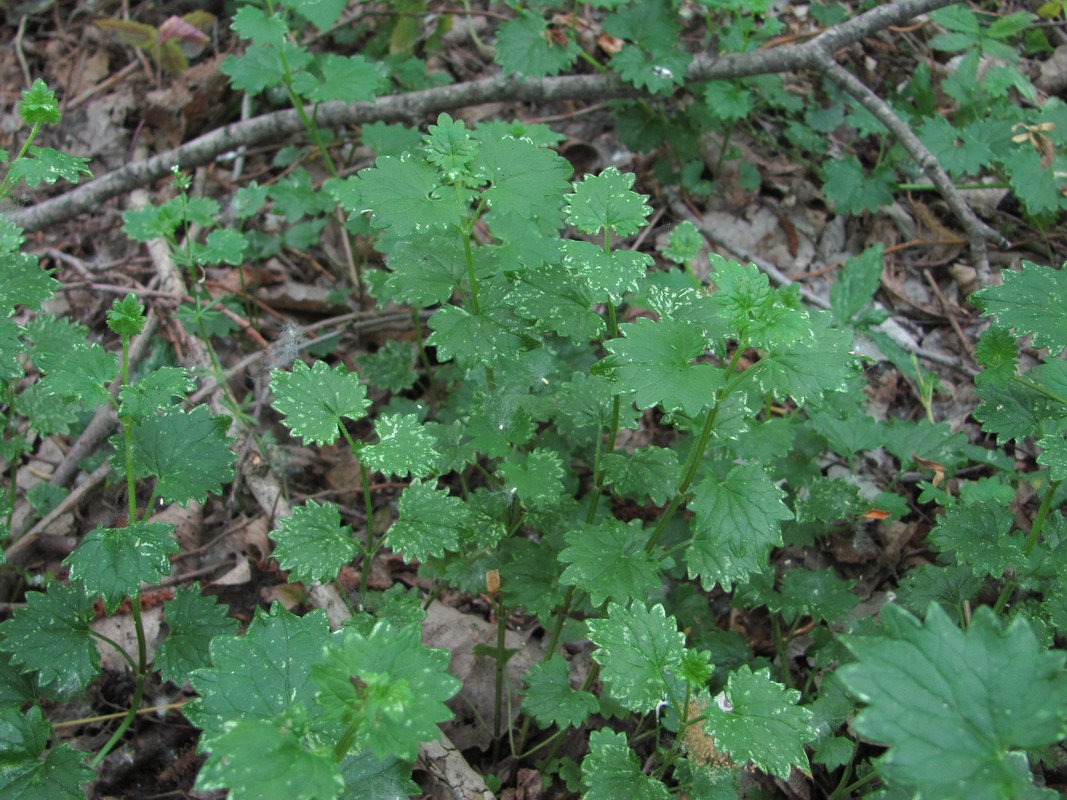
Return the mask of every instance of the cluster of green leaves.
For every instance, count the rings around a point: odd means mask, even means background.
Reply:
[[[679,44],[685,39],[722,54],[752,51],[785,32],[783,23],[765,1],[698,3],[699,12],[668,0],[644,0],[628,3],[591,3],[604,11],[596,24],[616,41],[605,67],[648,94],[644,99],[614,103],[617,131],[634,150],[662,152],[655,168],[660,179],[702,195],[714,189],[700,151],[709,130],[722,138],[722,160],[739,160],[742,153],[729,143],[741,133],[775,153],[785,147],[795,159],[813,162],[822,178],[824,194],[839,213],[860,214],[889,204],[899,184],[911,184],[918,178],[912,158],[887,138],[886,128],[852,98],[828,83],[820,87],[817,103],[788,91],[781,76],[771,75],[707,82],[687,81],[685,72],[693,56]],[[1052,50],[1036,15],[1023,10],[995,17],[958,3],[930,13],[933,32],[924,46],[953,59],[941,78],[922,58],[910,81],[886,100],[905,118],[954,180],[987,183],[990,176],[1000,179],[1017,196],[1028,218],[1046,228],[1062,218],[1067,208],[1066,106],[1055,97],[1042,102],[1020,65],[1021,52],[1037,56]],[[579,25],[561,14],[561,6],[539,3],[515,3],[516,15],[497,29],[497,61],[505,72],[530,77],[552,76],[572,67],[580,56],[594,60],[579,47]],[[811,11],[818,24],[829,27],[848,18],[840,4],[814,4]],[[759,186],[758,167],[741,158],[740,179],[745,189]],[[830,134],[849,130],[850,150],[830,156]],[[770,142],[765,132],[767,119],[782,136]],[[947,96],[953,105],[948,114],[939,99]],[[873,163],[863,161],[867,150],[878,155]]]
[[[344,435],[364,468],[413,478],[397,502],[398,516],[381,543],[417,562],[426,577],[472,593],[482,589],[487,570],[500,573],[499,607],[538,616],[551,634],[550,655],[524,678],[523,710],[535,725],[558,732],[586,726],[618,706],[660,728],[656,765],[646,775],[622,734],[592,729],[589,755],[578,770],[563,759],[543,763],[596,797],[638,786],[649,797],[687,789],[703,796],[734,796],[739,765],[750,764],[783,777],[814,762],[847,775],[858,769],[900,790],[944,791],[975,765],[998,782],[993,797],[1031,792],[1024,749],[1060,740],[1065,715],[1058,709],[1032,738],[1007,725],[991,745],[980,730],[961,737],[958,722],[982,714],[996,685],[978,678],[964,700],[908,669],[917,655],[905,644],[914,625],[921,658],[951,672],[937,648],[948,646],[980,674],[996,671],[1005,641],[1014,642],[1036,677],[1054,684],[1060,658],[1039,645],[1025,619],[1006,629],[986,612],[963,634],[933,605],[926,626],[902,609],[884,629],[846,621],[859,599],[833,571],[774,570],[768,556],[780,544],[808,545],[836,531],[860,527],[870,507],[894,518],[910,512],[907,498],[886,490],[872,496],[811,466],[821,452],[852,461],[883,447],[898,459],[901,472],[934,462],[952,471],[976,457],[1003,470],[1007,460],[983,454],[941,423],[873,420],[861,403],[860,374],[849,350],[850,328],[874,336],[882,316],[870,305],[883,265],[880,247],[851,260],[834,288],[831,313],[808,312],[792,291],[773,289],[755,267],[712,256],[711,292],[697,291],[681,273],[649,273],[646,257],[615,245],[643,228],[649,210],[628,177],[610,169],[563,186],[567,168],[543,143],[553,138],[539,126],[465,125],[442,114],[417,149],[326,186],[354,215],[367,213],[389,270],[370,276],[377,299],[434,309],[429,324],[438,402],[432,410],[397,395],[374,412],[377,444],[351,440],[344,423],[367,415],[368,403],[358,376],[320,363],[277,372],[272,384],[286,425],[306,443],[326,444]],[[329,580],[356,554],[367,560],[379,545],[354,545],[336,510],[309,501],[275,537],[281,565],[304,580]],[[912,577],[900,590],[902,605],[922,615],[932,600],[961,615],[988,577],[1014,598],[1016,562],[961,582],[955,539],[933,538],[948,563]],[[780,649],[775,669],[728,638],[702,627],[699,587],[732,589],[736,606],[770,612]],[[945,758],[971,753],[958,774],[934,773],[908,760],[911,741],[884,733],[889,699],[919,713],[934,690],[948,711],[941,722]],[[825,691],[795,691],[786,649],[802,622],[824,622],[807,655],[825,674]],[[552,651],[570,638],[591,640],[603,691],[572,687],[567,662]],[[650,407],[661,411],[666,445],[613,452],[617,434]],[[895,747],[875,768],[855,763],[855,741],[837,733],[859,699],[869,707],[858,717],[864,736]],[[655,522],[622,521],[604,509],[607,499],[659,505]],[[665,248],[672,261],[685,262],[696,254],[692,232],[681,227]],[[634,304],[656,315],[619,325],[618,312]],[[1019,479],[1013,473],[980,482],[984,492]],[[830,638],[830,627],[854,631],[843,649]],[[385,393],[388,375],[370,374],[372,387]],[[782,417],[767,412],[787,400],[795,410]],[[1023,700],[1008,706],[1007,719],[1030,709]],[[836,678],[832,666],[850,658],[856,663]],[[591,238],[560,238],[564,224]],[[759,359],[744,369],[740,355],[755,351]],[[927,502],[946,498],[929,483]],[[970,535],[970,548],[981,548],[987,537]],[[590,475],[575,482],[567,463]],[[409,371],[414,352],[396,361]],[[661,596],[663,581],[681,588]]]

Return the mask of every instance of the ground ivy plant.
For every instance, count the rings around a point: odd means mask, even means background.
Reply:
[[[573,176],[547,126],[486,122],[472,129],[443,113],[425,133],[409,131],[371,166],[316,189],[300,174],[284,189],[248,188],[242,208],[292,199],[299,219],[345,210],[348,230],[366,234],[384,267],[356,277],[378,304],[410,306],[416,336],[359,356],[356,371],[335,360],[298,361],[271,374],[272,405],[285,429],[306,447],[345,443],[360,465],[362,513],[347,516],[334,500],[299,502],[271,533],[275,560],[293,584],[335,583],[352,606],[352,619],[332,632],[323,611],[261,610],[239,636],[225,609],[193,585],[163,605],[168,634],[153,653],[144,637],[139,596],[169,575],[174,530],[150,517],[158,502],[206,501],[234,476],[230,420],[188,402],[193,377],[177,367],[131,370],[128,346],[145,321],[136,296],[117,301],[108,316],[110,342],[90,342],[85,328],[42,311],[57,283],[22,251],[19,231],[2,229],[0,354],[6,382],[4,453],[13,508],[19,457],[39,438],[81,425],[76,410],[111,405],[120,419],[110,461],[127,494],[126,524],[90,531],[66,561],[67,577],[33,587],[0,631],[0,785],[10,797],[76,797],[132,723],[152,673],[197,692],[184,714],[201,730],[198,790],[227,790],[233,798],[378,798],[416,794],[411,771],[421,743],[434,739],[460,683],[448,671],[448,654],[421,644],[421,609],[447,589],[490,597],[499,631],[516,613],[539,623],[544,657],[523,676],[518,720],[502,710],[504,647],[480,651],[498,665],[495,745],[587,798],[737,797],[745,769],[784,779],[818,770],[828,796],[1052,797],[1030,772],[1067,734],[1067,681],[1055,642],[1065,627],[1063,480],[1067,474],[1065,349],[1061,270],[1029,264],[973,298],[992,324],[979,343],[978,420],[994,442],[981,448],[934,420],[875,419],[864,401],[864,362],[851,350],[854,336],[878,337],[872,302],[884,254],[874,247],[844,265],[826,313],[805,308],[796,289],[775,288],[757,268],[713,254],[706,282],[690,267],[700,244],[687,227],[675,231],[661,255],[690,269],[662,271],[634,245],[652,211],[626,172]],[[282,85],[290,102],[334,100],[340,74],[376,85],[386,74],[358,59],[341,66],[297,47],[288,28],[295,17],[328,29],[344,7],[333,2],[242,9],[234,25],[253,45],[227,68],[237,87],[256,92]],[[855,581],[772,556],[781,548],[811,548],[920,509],[936,518],[928,542],[938,562],[910,571],[873,614],[859,614]],[[99,672],[99,644],[119,650],[135,678],[130,709],[104,747],[87,756],[58,741],[43,708],[82,695]],[[221,228],[178,242],[192,222],[214,227],[217,208],[188,196],[182,183],[176,201],[126,216],[127,231],[138,240],[163,237],[188,267],[239,258],[250,238]],[[674,87],[686,54],[659,48],[663,25],[642,28],[637,2],[612,10],[612,34],[635,45],[610,67],[654,94]],[[385,547],[417,566],[425,593],[369,591],[370,564]],[[945,49],[994,51],[1016,32],[947,15]],[[771,646],[755,653],[741,635],[716,628],[716,603],[767,619]],[[138,640],[132,654],[93,629],[95,601],[109,614],[128,598]],[[7,174],[75,178],[85,164],[24,148]],[[54,100],[41,85],[19,107],[30,126],[56,121]],[[387,529],[376,529],[383,501],[370,490],[375,474],[401,481]],[[519,8],[503,42],[543,35],[543,18]],[[852,479],[876,452],[894,466],[877,486]],[[187,316],[204,337],[211,335],[206,297]],[[336,579],[354,563],[363,581],[351,596]],[[1033,494],[1039,508],[1023,525],[1010,509]],[[717,104],[741,97],[733,86],[706,88]],[[759,33],[742,25],[736,47],[758,46]],[[918,471],[926,478],[912,494],[905,480]],[[42,170],[16,167],[29,154]],[[654,20],[676,12],[661,2]],[[976,465],[982,477],[956,477]]]

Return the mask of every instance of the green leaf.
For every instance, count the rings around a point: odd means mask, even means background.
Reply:
[[[428,556],[442,557],[447,551],[459,550],[459,533],[471,526],[472,518],[468,508],[460,498],[451,496],[447,490],[435,489],[436,481],[420,481],[416,480],[404,489],[397,504],[398,518],[388,530],[386,542],[393,551],[402,554],[407,561],[426,561]]]
[[[316,361],[310,369],[305,362],[296,361],[291,371],[276,370],[272,372],[271,389],[275,396],[273,407],[283,415],[283,424],[306,444],[332,444],[339,436],[339,429],[344,419],[359,420],[366,416],[366,409],[370,403],[356,373],[350,373],[341,365],[332,370],[322,361]]]
[[[1049,478],[1054,481],[1061,481],[1067,478],[1067,441],[1061,433],[1046,435],[1037,440],[1036,444],[1043,450],[1037,457],[1037,461],[1049,469]]]
[[[646,269],[655,262],[646,254],[631,250],[616,250],[608,253],[594,243],[578,240],[567,240],[563,246],[563,264],[579,277],[592,293],[593,302],[609,302],[618,306],[626,292],[633,292],[638,290],[646,274]]]
[[[341,524],[340,513],[336,504],[329,502],[319,504],[309,499],[304,505],[293,508],[291,515],[279,521],[279,527],[270,534],[276,545],[273,555],[283,569],[290,572],[290,580],[308,583],[324,583],[335,579],[341,567],[353,560],[360,553],[360,547],[355,539],[350,526]]]
[[[994,161],[994,154],[988,126],[982,121],[972,122],[959,130],[942,116],[934,116],[925,120],[918,132],[921,141],[930,149],[946,172],[955,178],[980,174],[983,168]]]
[[[850,323],[860,311],[872,302],[874,295],[880,287],[880,281],[884,265],[884,252],[882,243],[867,248],[861,255],[848,259],[840,271],[831,291],[831,312],[834,324],[841,325]]]
[[[47,380],[29,385],[15,396],[14,408],[16,415],[27,418],[30,428],[42,436],[47,436],[55,434],[69,435],[77,420],[80,409],[79,405],[57,392],[52,391],[46,384]]]
[[[266,202],[269,186],[261,186],[255,181],[251,181],[248,185],[240,188],[235,192],[231,204],[231,209],[235,217],[239,220],[245,220],[258,213]],[[242,6],[241,11],[252,7]]]
[[[1040,266],[1024,259],[1021,271],[1007,270],[1002,272],[1003,281],[1002,285],[986,287],[971,295],[971,301],[980,308],[983,316],[995,316],[999,325],[1012,329],[1018,338],[1033,333],[1033,345],[1037,348],[1048,348],[1050,356],[1059,356],[1067,345],[1067,312],[1063,304],[1043,302],[1048,298],[1067,297],[1067,271]]]
[[[300,16],[322,31],[329,31],[337,21],[347,5],[346,0],[292,0],[285,5]]]
[[[793,767],[805,772],[809,771],[808,760],[803,746],[814,741],[817,735],[811,710],[795,705],[800,698],[800,691],[788,689],[770,679],[768,668],[755,672],[746,664],[731,673],[724,691],[705,710],[704,731],[713,737],[717,748],[728,753],[734,762],[740,763],[751,762],[759,768],[784,780],[788,779]]]
[[[967,632],[958,629],[939,606],[931,605],[924,623],[893,605],[882,607],[884,635],[846,637],[845,643],[858,662],[842,667],[838,674],[851,692],[867,705],[852,723],[861,736],[890,749],[873,763],[884,779],[912,793],[933,797],[959,796],[963,792],[974,800],[998,800],[1026,796],[1033,786],[1025,752],[1056,743],[1067,734],[1067,676],[1064,672],[1064,653],[1046,651],[1021,615],[1005,628],[988,607],[978,607]]]
[[[579,48],[564,27],[554,27],[550,32],[543,17],[535,13],[520,11],[518,16],[504,23],[497,29],[496,60],[505,73],[536,78],[556,75],[570,67],[578,57]],[[563,37],[563,43],[558,42],[557,35]]]
[[[266,45],[254,44],[247,48],[242,56],[229,55],[220,66],[220,71],[229,77],[232,88],[236,91],[244,91],[254,95],[272,87],[283,85],[286,79],[286,71],[283,65],[282,56],[283,53],[291,72],[298,72],[310,63],[312,56],[305,48],[299,47],[286,40],[279,44]]]
[[[311,744],[304,708],[294,706],[270,719],[239,719],[212,741],[213,751],[197,774],[196,788],[200,790],[228,789],[228,796],[237,800],[330,800],[339,796],[344,788],[344,783],[331,747],[325,742]],[[223,758],[215,753],[225,753]]]
[[[191,250],[193,261],[198,265],[216,265],[224,263],[238,266],[244,263],[248,241],[242,233],[231,228],[221,228],[210,231],[207,236],[204,244],[192,243]]]
[[[120,416],[135,421],[139,421],[154,414],[158,410],[172,407],[177,399],[183,398],[195,389],[196,384],[185,368],[162,366],[146,374],[134,384],[123,386],[120,392]]]
[[[358,752],[351,752],[342,760],[341,769],[347,791],[346,800],[379,800],[386,798],[397,800],[408,797],[418,796],[423,789],[411,779],[411,765],[394,757],[378,759],[368,750]]]
[[[402,239],[430,227],[451,226],[459,223],[465,215],[465,207],[445,192],[439,199],[435,194],[441,183],[437,171],[409,156],[398,158],[383,156],[376,159],[374,167],[362,170],[359,174],[359,186],[362,202],[360,207],[347,209],[354,213],[371,212],[374,227],[388,229],[393,238]]]
[[[838,622],[859,603],[859,597],[852,591],[857,581],[848,581],[838,578],[832,567],[821,570],[792,569],[783,574],[779,590],[781,602],[780,610],[788,623],[792,623],[797,617],[802,615],[832,624]]]
[[[778,398],[790,397],[799,404],[820,398],[827,392],[846,391],[854,372],[853,361],[849,350],[852,339],[851,331],[830,328],[830,316],[828,312],[811,312],[811,338],[799,340],[792,344],[785,344],[769,353],[755,367],[755,378],[762,391]]]
[[[345,628],[342,643],[330,649],[321,664],[312,667],[312,675],[320,690],[318,698],[319,707],[327,720],[336,720],[355,733],[353,745],[361,749],[368,749],[380,760],[391,756],[410,761],[415,761],[420,743],[440,737],[438,724],[452,718],[453,714],[445,704],[461,687],[461,682],[448,673],[449,655],[446,650],[426,648],[421,642],[421,627],[418,623],[395,628],[387,621],[379,620],[366,635],[352,627]]]
[[[645,51],[638,47],[626,46],[608,62],[611,69],[637,88],[646,90],[652,94],[668,94],[684,83],[692,55],[681,50],[664,50],[656,52]]]
[[[760,465],[735,465],[722,482],[710,474],[697,484],[689,507],[695,514],[693,539],[685,555],[690,578],[699,577],[704,587],[709,590],[718,582],[728,591],[733,581],[743,581],[752,573],[761,571],[766,564],[770,549],[781,544],[780,521],[792,518],[792,514],[782,501],[784,494]]]
[[[557,505],[563,492],[564,466],[558,454],[552,450],[537,448],[527,454],[519,453],[499,468],[508,488],[516,492],[520,501],[529,510],[549,510]]]
[[[1021,537],[1011,536],[1013,520],[1009,508],[998,501],[988,500],[971,503],[957,502],[947,508],[944,514],[929,535],[929,539],[943,553],[954,552],[958,563],[969,566],[978,578],[989,576],[1000,580],[1009,570],[1013,571],[1025,566],[1025,561]]]
[[[609,518],[596,525],[582,523],[564,536],[568,546],[559,554],[559,561],[568,565],[559,578],[560,583],[576,586],[587,592],[594,606],[598,607],[609,598],[620,604],[633,600],[644,601],[650,596],[651,591],[661,585],[660,565],[657,559],[643,549],[649,535],[639,524],[627,525],[615,518]]]
[[[703,95],[705,103],[714,118],[730,122],[734,122],[746,118],[751,114],[753,106],[753,97],[751,91],[739,83],[732,81],[712,81],[707,84]]]
[[[22,672],[38,671],[40,686],[62,698],[69,698],[81,692],[98,671],[99,654],[88,624],[93,618],[91,603],[80,586],[52,584],[47,593],[35,591],[25,593],[26,606],[15,611],[12,618],[0,626],[0,649],[10,654],[12,663]]]
[[[672,615],[668,617],[661,603],[648,608],[643,602],[635,601],[628,608],[616,603],[609,603],[607,618],[586,620],[589,637],[597,646],[592,658],[602,667],[602,675],[609,687],[611,696],[631,711],[642,714],[652,711],[665,696],[669,676],[678,672],[685,652],[685,639]]]
[[[413,352],[409,343],[389,339],[377,352],[362,354],[358,357],[361,375],[372,387],[397,393],[411,388],[419,378],[419,374],[413,367]]]
[[[427,160],[439,170],[448,184],[472,185],[477,182],[470,170],[470,165],[477,153],[479,146],[462,120],[454,120],[446,113],[440,113],[435,124],[431,124],[424,138],[424,150]]]
[[[274,202],[276,212],[283,214],[288,222],[294,223],[307,216],[315,216],[332,210],[334,202],[332,196],[314,186],[310,175],[305,169],[296,169],[290,175],[271,186],[268,191],[268,195]]]
[[[1013,381],[1001,385],[991,382],[976,385],[975,392],[981,401],[972,414],[981,424],[984,431],[996,434],[998,444],[1003,445],[1014,439],[1020,442],[1036,433],[1040,428],[1043,420],[1054,418],[1062,414],[1062,406],[1029,386],[1025,386]]]
[[[532,666],[523,679],[526,688],[522,701],[522,710],[534,718],[543,729],[555,725],[561,728],[581,726],[591,715],[599,710],[599,703],[595,695],[588,692],[571,688],[568,661],[558,654],[553,654],[550,658]]]
[[[187,587],[178,587],[173,599],[164,603],[164,616],[167,627],[167,636],[157,650],[153,665],[164,678],[179,685],[183,684],[194,670],[210,667],[210,643],[216,637],[233,636],[238,626],[238,621],[228,615],[228,609],[214,598],[201,594],[199,582]]]
[[[768,277],[753,264],[744,265],[713,253],[709,258],[713,271],[709,278],[717,288],[711,299],[726,322],[725,337],[739,341],[743,346],[773,350],[801,346],[812,341],[813,328],[809,314],[804,308],[794,290],[775,290],[770,287]]]
[[[662,782],[643,773],[637,755],[629,746],[625,734],[617,733],[605,728],[591,732],[589,739],[590,752],[582,762],[582,782],[587,790],[582,796],[584,800],[618,800],[623,797],[629,800],[670,800],[671,794]]]
[[[502,592],[507,608],[522,608],[525,612],[542,620],[550,620],[553,612],[564,600],[565,591],[557,579],[559,572],[557,545],[545,540],[535,543],[525,539],[509,539],[503,552],[511,558],[501,566]]]
[[[379,438],[378,443],[365,446],[360,452],[360,457],[367,467],[387,475],[426,477],[434,472],[439,453],[435,450],[436,440],[423,426],[417,415],[411,414],[390,414],[379,416],[375,422],[375,430]]]
[[[95,343],[72,347],[66,354],[66,363],[63,368],[50,373],[41,385],[43,390],[48,394],[61,397],[65,400],[79,399],[91,404],[102,405],[109,402],[110,395],[106,387],[107,383],[114,378],[117,370],[116,357]]]
[[[853,155],[837,159],[828,159],[819,172],[823,181],[822,192],[840,214],[860,214],[866,212],[873,212],[892,202],[893,175],[891,170],[884,169],[868,175],[858,160]]]
[[[234,723],[241,720],[270,721],[294,707],[312,708],[319,689],[311,677],[311,667],[321,659],[330,635],[325,613],[317,609],[299,618],[275,603],[269,613],[259,608],[244,635],[239,637],[216,636],[210,644],[211,666],[192,672],[190,682],[200,697],[182,709],[187,717],[202,730],[202,746],[215,759],[224,760],[225,751],[215,749],[214,742]]]
[[[1015,367],[1018,356],[1018,347],[1016,339],[1007,329],[994,324],[981,334],[976,345],[974,355],[977,362],[984,368],[991,371],[1003,368],[1008,376],[1015,374]],[[989,375],[984,373],[979,380],[987,380]]]
[[[54,737],[53,729],[36,704],[24,712],[17,704],[5,704],[0,707],[0,791],[7,800],[81,800],[86,796],[84,786],[95,778],[95,772],[83,763],[84,754],[75,750],[68,744],[55,744],[49,749],[46,744]]]
[[[677,454],[673,450],[652,446],[635,449],[631,454],[609,453],[603,457],[605,483],[611,486],[619,496],[643,502],[647,499],[658,505],[663,505],[674,494],[681,476]]]
[[[28,253],[13,252],[0,254],[0,311],[2,316],[10,316],[11,310],[20,305],[37,311],[44,302],[52,297],[60,284],[52,276],[52,271],[40,269],[38,259]]]
[[[127,597],[139,597],[141,583],[156,584],[171,574],[170,556],[176,554],[180,548],[173,535],[176,526],[171,524],[142,522],[135,522],[124,528],[106,528],[99,526],[87,534],[63,564],[70,567],[70,579],[81,581],[90,596],[102,595],[108,612],[112,612]]]
[[[278,12],[269,15],[262,9],[249,5],[242,5],[234,14],[232,18],[231,27],[241,38],[250,39],[253,44],[280,46],[285,42],[288,31],[288,27]]]
[[[373,150],[375,154],[379,156],[386,155],[400,157],[403,153],[417,149],[422,142],[422,135],[419,130],[399,124],[391,124],[383,122],[374,122],[362,126],[361,133],[362,142]]]
[[[207,405],[200,405],[187,414],[179,407],[172,407],[145,418],[133,426],[133,457],[136,473],[140,476],[157,476],[156,495],[165,502],[177,502],[185,505],[190,499],[205,503],[208,493],[220,494],[222,485],[232,480],[235,455],[230,446],[234,440],[226,436],[231,420],[223,416],[211,416]]]
[[[146,321],[144,305],[139,302],[135,294],[129,293],[124,299],[115,301],[107,313],[107,323],[110,330],[121,336],[134,336],[140,333],[144,326]]]
[[[372,62],[360,55],[347,56],[328,53],[321,56],[317,66],[323,77],[319,78],[307,71],[299,73],[294,80],[294,89],[302,96],[314,102],[338,101],[348,103],[371,101],[379,94],[385,75],[384,65],[379,62]]]
[[[1037,151],[1029,147],[1015,149],[1001,160],[1003,164],[1013,191],[1022,201],[1027,212],[1031,215],[1059,212],[1067,207],[1067,201],[1062,192],[1064,185],[1062,179],[1058,179],[1055,171],[1045,162]]]
[[[57,124],[61,119],[57,101],[54,93],[41,78],[37,78],[29,89],[22,92],[18,108],[19,114],[29,126]]]
[[[692,222],[685,220],[674,227],[671,232],[667,244],[661,251],[663,256],[676,263],[683,265],[690,265],[703,251],[706,245],[703,236]]]
[[[62,179],[76,185],[83,176],[92,177],[92,173],[88,168],[89,159],[69,155],[47,147],[30,146],[28,150],[29,156],[16,160],[9,168],[9,178],[13,181],[24,181],[31,189],[37,189],[43,182],[51,185]]]
[[[661,405],[667,411],[683,410],[688,416],[695,416],[714,403],[716,391],[722,383],[722,372],[709,363],[692,364],[693,359],[705,353],[706,342],[702,332],[692,324],[667,320],[658,322],[642,317],[633,323],[618,326],[625,338],[608,340],[603,346],[615,357],[611,361],[617,391],[634,391],[636,407],[643,409]]]
[[[428,307],[447,302],[466,277],[466,269],[462,245],[459,237],[442,237],[440,230],[431,229],[416,232],[404,237],[388,255],[387,262],[390,272],[386,282],[389,292],[399,301],[420,307]]]
[[[830,408],[808,409],[809,422],[813,430],[825,439],[832,450],[836,453],[848,457],[862,451],[876,449],[884,443],[884,426],[868,414],[866,408],[855,408],[841,414]]]
[[[631,191],[636,176],[632,173],[620,173],[615,167],[609,167],[598,175],[586,174],[582,180],[573,184],[573,193],[567,196],[564,211],[567,221],[581,231],[593,235],[609,229],[619,236],[631,236],[643,227],[652,209],[646,203],[648,196]]]
[[[537,322],[540,330],[549,331],[570,339],[578,345],[601,337],[606,327],[602,318],[592,309],[594,302],[592,293],[582,279],[564,265],[547,265],[540,269],[523,270],[518,276],[508,299],[520,317]]]
[[[991,38],[1001,40],[1010,38],[1018,34],[1038,20],[1037,16],[1027,11],[1019,11],[997,17],[985,31],[985,35]]]
[[[70,353],[78,348],[86,349],[89,345],[88,328],[65,317],[59,318],[49,313],[42,313],[27,322],[24,335],[32,344],[30,357],[34,365],[42,374],[47,375],[70,367]]]
[[[129,209],[123,212],[123,232],[134,241],[147,242],[157,238],[167,238],[172,237],[175,230],[182,221],[180,198],[175,198],[159,206],[149,206],[139,209]]]

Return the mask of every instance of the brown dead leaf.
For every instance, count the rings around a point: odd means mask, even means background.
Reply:
[[[239,585],[247,583],[251,580],[251,568],[248,558],[238,554],[234,554],[236,565],[220,577],[209,582],[210,585],[223,586],[228,586]]]
[[[90,627],[95,633],[105,636],[122,647],[135,664],[138,658],[138,639],[131,615],[127,613],[100,618],[91,623]],[[141,614],[147,648],[148,661],[152,660],[161,637],[162,605],[143,610]],[[100,655],[101,668],[108,671],[123,672],[129,670],[129,663],[113,647],[101,640],[97,640],[97,645]]]
[[[175,536],[182,553],[198,549],[202,545],[203,522],[203,506],[192,500],[186,507],[173,503],[151,517],[150,522],[157,523],[171,524],[175,526]]]

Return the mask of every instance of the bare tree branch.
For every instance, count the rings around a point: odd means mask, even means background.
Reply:
[[[851,95],[892,133],[923,170],[948,204],[965,230],[978,278],[982,285],[988,285],[991,273],[986,242],[993,241],[1005,247],[1010,244],[1004,237],[981,221],[962,197],[935,157],[909,128],[883,100],[825,53],[823,74]]]

